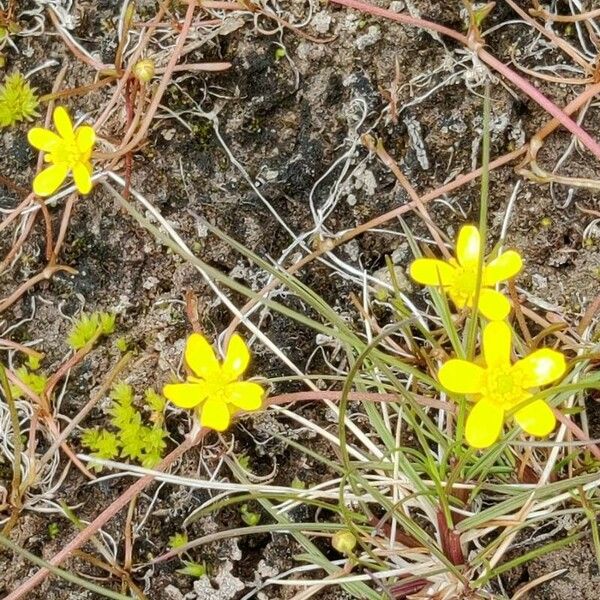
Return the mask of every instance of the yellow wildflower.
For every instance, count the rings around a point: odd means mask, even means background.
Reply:
[[[465,435],[468,443],[475,448],[486,448],[495,442],[500,435],[506,412],[514,410],[514,419],[526,433],[543,438],[554,430],[556,421],[552,410],[544,400],[539,399],[526,403],[536,388],[555,382],[563,375],[566,369],[565,357],[562,353],[546,348],[537,350],[511,365],[512,331],[505,322],[497,321],[488,324],[483,331],[483,366],[465,360],[451,359],[442,365],[438,377],[443,386],[454,393],[465,394],[476,402],[467,418]]]
[[[475,297],[479,267],[481,238],[478,229],[471,225],[461,227],[456,244],[456,259],[452,258],[448,262],[436,259],[424,258],[417,259],[410,265],[410,276],[419,283],[432,286],[441,286],[451,299],[457,308],[472,307]],[[481,313],[489,320],[502,320],[510,313],[510,304],[507,298],[493,288],[497,283],[514,277],[522,268],[522,258],[516,251],[508,251],[501,254],[482,268],[481,284],[478,307]]]
[[[77,190],[84,195],[92,190],[91,173],[92,175],[91,154],[95,141],[95,130],[89,126],[81,126],[74,129],[72,122],[66,109],[62,107],[56,107],[53,113],[53,119],[57,134],[47,129],[35,127],[30,130],[28,134],[29,143],[37,149],[46,152],[45,161],[52,164],[37,175],[33,182],[33,191],[39,196],[45,197],[53,194],[60,186],[71,171]]]
[[[220,365],[209,342],[201,334],[193,333],[188,339],[185,350],[185,362],[194,375],[188,375],[186,383],[170,384],[163,387],[164,396],[179,407],[188,409],[193,408],[198,409],[201,426],[220,431],[226,430],[230,424],[231,416],[240,410],[253,411],[261,408],[264,391],[262,387],[256,383],[238,380],[247,368],[250,358],[249,350],[241,337],[235,333],[230,339],[224,360]]]

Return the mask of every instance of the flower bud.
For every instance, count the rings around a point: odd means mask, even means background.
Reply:
[[[348,530],[340,530],[333,535],[331,543],[332,547],[339,552],[346,555],[350,555],[355,547],[357,542],[356,538],[352,532]]]
[[[155,72],[155,64],[153,60],[149,59],[144,59],[139,61],[134,65],[133,70],[133,74],[139,81],[143,83],[147,83],[151,81],[154,76]]]

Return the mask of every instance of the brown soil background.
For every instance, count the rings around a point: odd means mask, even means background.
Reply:
[[[261,34],[249,24],[207,46],[196,60],[230,60],[234,66],[225,73],[187,76],[161,102],[174,111],[189,110],[195,100],[207,111],[219,104],[220,133],[232,152],[273,207],[296,233],[313,228],[308,199],[312,186],[348,147],[348,134],[356,122],[358,101],[367,109],[360,132],[371,131],[397,161],[413,186],[421,192],[436,188],[458,173],[471,171],[481,137],[483,88],[470,80],[472,66],[451,41],[440,42],[425,32],[313,1],[317,15],[304,31],[329,42],[318,44],[287,30],[281,39]],[[12,333],[17,341],[40,339],[46,365],[56,364],[66,353],[67,316],[81,310],[116,309],[119,313],[117,334],[148,359],[126,377],[134,385],[164,381],[177,363],[189,327],[180,301],[189,288],[201,298],[201,322],[211,338],[229,323],[229,316],[194,270],[155,243],[99,187],[76,205],[61,260],[79,271],[75,276],[58,275],[37,287],[2,317],[10,324],[28,316],[35,299],[35,318]],[[265,278],[225,245],[197,227],[197,214],[209,220],[262,256],[279,257],[291,241],[228,158],[206,119],[190,114],[191,133],[173,118],[155,121],[145,145],[134,156],[132,187],[148,197],[206,262],[256,288]],[[518,284],[576,323],[600,288],[600,245],[597,236],[584,242],[583,231],[594,218],[579,209],[600,210],[598,192],[522,181],[510,222],[508,244],[521,250],[527,264]],[[541,600],[596,600],[600,578],[591,543],[586,540],[508,573],[502,580],[507,598],[523,583],[556,569],[567,568],[563,575],[540,586],[530,597]],[[352,162],[364,164],[326,224],[332,231],[347,229],[408,201],[392,174],[360,145]],[[247,453],[255,473],[269,473],[275,460],[279,471],[275,483],[289,483],[296,474],[314,484],[329,476],[271,438],[274,431],[298,436],[291,423],[260,414],[234,429],[237,451]],[[261,573],[280,572],[294,565],[295,548],[286,537],[265,535],[204,548],[194,553],[194,559],[217,565],[231,559],[233,575],[247,585],[235,598],[247,593]],[[502,155],[527,140],[548,118],[534,102],[493,84],[492,157]],[[164,485],[134,546],[137,562],[163,551],[190,508],[207,498],[205,494]],[[8,51],[6,71],[28,71],[48,58],[71,66],[64,87],[89,84],[94,74],[76,62],[56,35],[15,40],[21,54]],[[73,527],[63,518],[30,512],[20,519],[12,538],[34,553],[49,559],[73,536]],[[119,2],[77,2],[80,24],[73,34],[89,49],[110,61]],[[402,238],[369,232],[339,251],[340,258],[373,272],[385,266],[385,255],[393,253],[398,266],[407,267],[411,252]],[[74,507],[82,520],[91,520],[129,484],[125,477],[89,487],[73,468],[56,496]],[[485,37],[491,53],[507,62],[516,49],[529,69],[566,60],[552,47],[533,57],[526,53],[538,35],[522,24],[508,24]],[[75,415],[119,354],[109,341],[100,345],[71,376],[62,411]],[[0,134],[2,174],[26,189],[30,185],[36,156],[26,141],[26,124]],[[432,219],[452,238],[461,222],[478,219],[479,186],[478,181],[429,206]],[[192,598],[192,579],[176,573],[179,564],[168,563],[136,574],[152,600]],[[315,346],[314,334],[274,314],[265,324],[267,333],[295,363],[303,365]],[[39,223],[15,268],[0,280],[2,298],[43,265],[43,231]],[[498,238],[505,208],[519,178],[510,164],[491,175],[490,237]],[[303,279],[341,310],[349,308],[349,294],[360,289],[316,266]],[[414,0],[404,3],[425,18],[462,31],[461,3]],[[0,593],[9,591],[38,569],[4,552],[0,556]],[[30,596],[31,600],[83,599],[96,597],[51,577]],[[403,85],[398,94],[398,106],[407,105],[454,74],[454,79],[401,111],[395,124],[386,112],[386,93],[394,80],[397,60]],[[598,162],[581,149],[560,168],[566,176],[599,178]],[[190,538],[216,527],[242,525],[234,508],[190,527]],[[552,135],[540,158],[551,170],[571,139],[563,130]],[[94,115],[107,99],[99,90],[68,103],[77,113]],[[576,95],[573,87],[542,83],[539,87],[561,107]],[[252,369],[268,376],[282,374],[280,364],[260,348]],[[40,91],[49,92],[58,67],[39,71],[31,80]],[[501,0],[487,23],[489,28],[516,18]],[[583,123],[590,135],[600,139],[600,113],[593,107]],[[198,473],[199,451],[193,451],[179,465],[178,474]],[[189,424],[174,413],[167,422],[175,444]],[[116,540],[121,540],[125,516],[122,512],[105,527]],[[157,487],[141,495],[135,514],[144,515]],[[264,599],[285,599],[294,594],[283,588],[267,588]],[[86,421],[86,426],[102,425],[107,419],[100,405]],[[408,132],[414,127],[421,133],[427,165]],[[307,7],[302,0],[279,3],[300,16]],[[590,418],[597,438],[600,434],[597,405],[590,400]],[[17,205],[15,194],[5,188],[0,203],[5,209]],[[410,215],[406,221],[417,234],[427,234],[421,219]],[[100,575],[78,559],[67,565],[88,575]],[[298,407],[306,417],[323,418],[317,406]],[[60,523],[60,535],[50,540],[47,528],[52,519]],[[322,600],[345,599],[343,592],[333,591],[314,596]],[[10,486],[10,465],[2,465],[1,484]],[[324,202],[328,179],[315,193],[317,203]],[[11,239],[0,239],[3,255],[10,247]],[[286,57],[276,56],[279,41],[286,47]],[[557,27],[576,46],[577,36]],[[227,99],[204,98],[206,89]]]

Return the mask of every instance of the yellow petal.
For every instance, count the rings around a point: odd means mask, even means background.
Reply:
[[[461,228],[458,235],[456,246],[456,255],[458,262],[462,267],[474,269],[478,267],[480,255],[480,245],[481,243],[479,231],[474,225],[466,225]]]
[[[200,420],[202,426],[213,429],[217,431],[223,431],[227,429],[230,423],[230,412],[226,403],[220,399],[210,398],[204,403],[201,411]]]
[[[77,188],[79,192],[83,194],[87,194],[91,191],[92,187],[92,182],[91,177],[88,166],[84,163],[80,162],[75,164],[72,168],[74,181]]]
[[[481,391],[485,373],[484,369],[473,363],[464,360],[456,359],[452,359],[444,363],[440,369],[438,374],[438,378],[442,385],[449,390],[455,393],[466,394],[475,394]]]
[[[499,256],[484,267],[483,279],[485,285],[491,286],[501,281],[507,280],[515,276],[521,271],[523,264],[522,258],[519,253],[512,251],[507,251]]]
[[[499,321],[505,319],[510,312],[511,306],[509,300],[501,293],[489,288],[482,288],[480,291],[478,308],[482,315],[491,321]]]
[[[534,352],[516,363],[513,368],[516,377],[519,378],[521,386],[526,389],[546,385],[555,381],[561,377],[566,371],[566,362],[563,354],[547,348],[543,348]]]
[[[177,384],[168,384],[163,387],[163,395],[174,404],[179,407],[188,409],[196,406],[205,400],[206,396],[206,386],[201,383],[181,383]]]
[[[62,164],[54,164],[41,171],[35,178],[33,182],[33,190],[36,195],[44,197],[52,195],[60,186],[68,175],[68,165]]]
[[[63,139],[68,140],[73,139],[74,136],[73,125],[67,110],[64,107],[60,106],[53,111],[53,119],[55,127],[58,133]]]
[[[409,269],[410,275],[415,281],[424,285],[439,286],[451,286],[455,279],[456,269],[448,263],[440,260],[425,258],[419,258],[412,262]]]
[[[61,138],[52,131],[42,128],[34,127],[28,131],[28,142],[35,148],[47,152],[52,152],[56,147],[62,143]]]
[[[80,152],[86,152],[92,149],[94,145],[96,138],[95,130],[89,126],[81,126],[76,129],[75,134],[76,144]]]
[[[231,338],[228,345],[224,362],[222,367],[223,375],[228,381],[233,381],[242,375],[247,368],[250,358],[250,353],[243,339],[238,334],[234,334]]]
[[[197,333],[192,333],[187,341],[185,351],[185,359],[186,363],[195,375],[203,379],[209,379],[220,376],[220,367],[212,347],[206,339],[201,335]]]
[[[504,418],[504,410],[495,403],[486,398],[481,398],[472,409],[467,418],[465,433],[466,439],[470,446],[480,449],[489,447],[497,440],[501,432]]]
[[[446,289],[449,296],[456,308],[461,309],[468,305],[471,306],[472,302],[472,297],[468,296],[461,292],[457,293],[453,287]]]
[[[511,329],[507,323],[503,321],[495,321],[486,325],[483,331],[483,352],[487,368],[491,367],[510,366],[510,359],[512,344],[512,333]]]
[[[539,437],[544,437],[551,433],[554,429],[556,424],[556,419],[551,408],[543,400],[539,399],[526,405],[515,413],[514,418],[518,425],[527,433]]]
[[[261,407],[264,394],[263,388],[258,384],[251,382],[236,382],[228,385],[225,390],[227,401],[240,409],[247,411],[252,411],[257,410]]]

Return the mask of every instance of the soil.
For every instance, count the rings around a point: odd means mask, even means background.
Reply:
[[[231,61],[226,72],[187,75],[169,88],[144,145],[132,156],[131,187],[146,196],[205,262],[258,291],[267,278],[201,225],[202,217],[263,257],[280,258],[292,240],[273,213],[297,234],[315,228],[310,208],[311,189],[352,145],[354,135],[368,132],[379,139],[417,191],[424,193],[473,168],[480,156],[483,88],[471,61],[455,43],[412,28],[316,1],[283,0],[276,4],[286,18],[300,20],[312,6],[313,18],[300,33],[287,29],[280,35],[265,35],[274,22],[258,19],[259,29],[249,21],[188,57],[190,62]],[[177,370],[189,325],[182,300],[189,289],[200,299],[200,321],[207,336],[212,339],[230,323],[230,315],[197,272],[138,226],[100,186],[76,203],[60,259],[78,272],[58,274],[32,288],[2,316],[6,326],[21,323],[9,336],[20,343],[36,340],[49,373],[66,357],[70,318],[83,310],[113,310],[119,314],[116,334],[98,346],[69,377],[60,412],[72,418],[96,390],[120,355],[113,341],[122,336],[139,357],[125,379],[141,392],[150,380],[157,389]],[[490,200],[490,240],[499,238],[510,195],[519,187],[508,225],[507,246],[518,248],[527,263],[518,285],[543,314],[555,313],[576,324],[600,290],[600,231],[583,234],[600,210],[597,190],[536,183],[519,178],[511,164],[492,173]],[[240,599],[257,584],[298,564],[294,558],[300,551],[287,536],[266,534],[216,543],[190,552],[194,560],[212,565],[212,588],[176,571],[182,566],[174,560],[134,572],[134,579],[150,600]],[[275,483],[289,484],[295,476],[312,485],[332,476],[276,439],[275,433],[296,439],[303,434],[284,418],[262,413],[245,420],[226,436],[238,455],[245,453],[256,476],[276,472]],[[389,169],[359,143],[348,163],[354,170],[325,226],[332,231],[348,230],[409,200]],[[525,583],[559,568],[567,571],[539,585],[529,597],[539,600],[596,599],[600,583],[591,540],[585,540],[536,560],[504,580],[507,597]],[[168,485],[148,488],[135,505],[136,523],[148,515],[135,540],[134,564],[141,564],[167,550],[169,537],[182,531],[182,520],[209,495]],[[92,84],[95,72],[75,59],[46,18],[47,35],[13,38],[19,52],[6,47],[6,71],[28,72],[50,58],[57,62],[30,77],[41,94],[49,92],[61,66],[67,66],[63,89]],[[500,156],[523,144],[548,118],[540,106],[496,81],[492,88],[492,157]],[[515,50],[528,68],[565,62],[563,54],[548,45],[534,57],[529,50],[539,34],[516,22],[509,6],[499,1],[485,26],[496,29],[485,37],[491,53],[509,63]],[[76,1],[79,24],[71,34],[106,63],[113,60],[120,1]],[[63,516],[25,510],[11,537],[33,554],[49,559],[71,539],[76,529]],[[91,485],[73,467],[53,496],[74,508],[80,521],[89,522],[131,483],[126,477]],[[412,254],[403,236],[369,232],[337,251],[344,262],[372,273],[384,267],[389,254],[404,271]],[[478,219],[480,182],[476,181],[429,205],[431,219],[452,239],[461,223]],[[2,177],[27,190],[33,177],[36,155],[26,142],[27,123],[1,133]],[[296,364],[304,366],[316,347],[315,333],[273,313],[264,322],[264,332]],[[349,296],[362,293],[360,287],[318,265],[307,270],[302,279],[335,307],[357,318]],[[39,218],[18,262],[0,279],[0,298],[45,266],[43,221]],[[461,1],[410,0],[392,3],[381,0],[377,5],[405,10],[462,32],[465,24]],[[219,477],[229,477],[220,461],[224,446],[212,435],[203,450],[192,450],[175,468],[178,475],[201,478],[219,467]],[[38,570],[25,560],[5,552],[0,557],[0,594],[14,589]],[[100,597],[51,577],[27,597],[31,600],[89,599]],[[189,539],[228,527],[244,526],[237,509],[225,509],[188,527]],[[559,169],[564,176],[598,178],[598,162],[579,148]],[[108,100],[103,88],[67,101],[77,117],[94,118]],[[561,129],[545,145],[539,162],[551,171],[571,140]],[[267,377],[284,375],[280,362],[258,346],[252,370]],[[170,410],[167,420],[172,450],[190,428],[189,417]],[[574,86],[540,82],[539,88],[562,107],[577,94]],[[117,543],[122,560],[126,511],[122,511],[103,528]],[[340,172],[339,165],[314,189],[314,203],[322,206]],[[65,564],[73,573],[104,579],[105,573],[78,557]],[[267,600],[293,598],[296,588],[269,587],[255,597]],[[600,437],[598,398],[589,397],[590,435]],[[584,119],[585,129],[600,139],[600,114],[593,108]],[[2,209],[14,208],[20,200],[12,187],[4,184],[0,201]],[[84,422],[86,427],[102,426],[107,420],[105,401]],[[120,139],[123,113],[115,114],[103,134]],[[410,214],[405,221],[416,235],[429,236],[421,218]],[[219,130],[228,152],[198,107],[206,113],[218,109]],[[295,409],[309,419],[325,419],[322,409],[308,404]],[[345,599],[344,593],[336,589],[312,596],[321,600]],[[10,465],[2,465],[1,485],[10,488]],[[50,206],[54,227],[60,224],[61,206]],[[577,34],[561,28],[564,38],[579,48]],[[152,16],[156,3],[145,0],[139,8]],[[5,236],[0,241],[3,257],[14,241]],[[396,85],[396,111],[390,110],[390,90]],[[233,155],[254,185],[253,189],[232,159]],[[58,535],[49,535],[49,522],[58,523]],[[399,222],[389,222],[388,230],[401,231]],[[298,389],[292,384],[276,389],[280,392]],[[77,435],[72,447],[82,451]],[[189,127],[171,115],[180,114]]]

